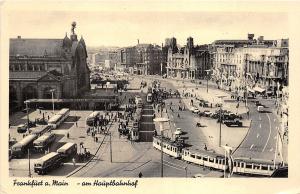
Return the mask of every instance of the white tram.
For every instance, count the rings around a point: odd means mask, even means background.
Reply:
[[[243,174],[255,175],[266,176],[271,176],[274,171],[280,167],[279,163],[275,163],[275,167],[273,162],[269,161],[265,161],[256,159],[240,158],[235,158],[232,163],[222,155],[217,154],[201,150],[190,150],[186,148],[183,148],[183,145],[166,138],[163,138],[163,153],[167,154],[176,158],[180,158],[181,159],[188,162],[218,170],[228,170],[230,164],[232,164],[232,173]],[[162,137],[158,136],[153,138],[153,147],[161,151],[161,138]]]
[[[167,154],[176,158],[181,158],[182,145],[170,140],[171,139],[165,138],[163,138],[163,152]],[[153,147],[159,150],[161,150],[161,137],[159,136],[155,136],[157,137],[153,137]]]

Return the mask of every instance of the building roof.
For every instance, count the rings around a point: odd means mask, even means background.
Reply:
[[[21,56],[25,55],[30,56],[62,56],[63,54],[63,39],[27,39],[18,38],[14,39],[10,39],[10,43],[9,54],[11,56],[16,56],[20,55]]]
[[[36,81],[45,76],[48,74],[49,74],[53,77],[56,78],[62,75],[63,74],[61,74],[55,70],[49,72],[43,71],[10,71],[9,74],[9,80],[31,80]]]
[[[19,80],[23,79],[22,80],[26,79],[24,80],[36,80],[46,75],[49,72],[41,71],[10,71],[9,74],[9,79],[11,80],[15,80],[15,79]]]

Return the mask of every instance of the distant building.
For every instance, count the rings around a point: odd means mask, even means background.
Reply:
[[[172,77],[190,79],[196,79],[203,78],[207,75],[206,74],[205,70],[209,70],[210,68],[210,54],[208,45],[194,46],[193,37],[188,37],[186,46],[178,50],[178,48],[170,47],[168,51],[167,67],[167,75],[168,77]]]
[[[10,39],[9,62],[9,82],[10,108],[23,107],[25,100],[36,98],[43,99],[52,98],[52,92],[54,88],[53,95],[55,99],[64,98],[72,98],[77,97],[90,89],[90,83],[89,79],[90,75],[90,71],[87,65],[87,54],[85,42],[83,38],[78,41],[77,36],[74,32],[74,25],[70,39],[67,35],[62,39],[25,39],[20,37]]]
[[[288,68],[289,64],[288,49],[288,39],[270,40],[264,40],[264,36],[260,36],[256,39],[254,39],[254,34],[248,34],[248,40],[219,40],[212,43],[211,55],[215,79],[219,80],[221,86],[224,85],[230,86],[232,90],[241,85],[242,80],[246,81],[248,86],[252,87],[255,86],[259,86],[264,89],[272,90],[276,91],[278,87],[278,84],[284,85],[288,85]],[[241,81],[237,81],[238,78]],[[238,84],[235,82],[241,82]]]
[[[123,66],[125,71],[129,73],[142,75],[155,74],[160,73],[161,63],[162,51],[160,47],[156,45],[148,44],[137,44],[136,46],[130,47],[126,47],[119,50],[118,59],[118,63],[122,65]]]

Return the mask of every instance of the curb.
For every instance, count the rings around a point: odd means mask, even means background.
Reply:
[[[248,127],[247,133],[241,142],[232,153],[232,155],[237,151],[235,150],[239,150],[238,149],[245,140],[249,133],[251,127],[252,121],[252,120],[251,118],[249,129]]]

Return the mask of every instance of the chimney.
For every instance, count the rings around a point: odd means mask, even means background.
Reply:
[[[139,46],[139,39],[137,39],[138,43]]]
[[[21,36],[17,36],[17,39],[21,39]]]

